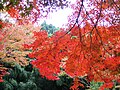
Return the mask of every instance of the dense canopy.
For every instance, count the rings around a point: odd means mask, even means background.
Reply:
[[[88,0],[90,1],[84,0],[76,0],[76,2],[71,4],[69,1],[65,0],[27,0],[26,2],[23,0],[3,0],[0,4],[0,11],[3,11],[8,12],[9,15],[17,20],[18,24],[17,25],[26,24],[24,25],[29,24],[29,22],[35,23],[36,21],[44,16],[47,17],[48,14],[54,10],[59,10],[59,9],[64,7],[65,8],[69,7],[69,8],[73,9],[73,14],[68,16],[67,28],[62,28],[59,30],[53,33],[53,35],[49,37],[47,31],[41,30],[38,31],[35,27],[37,31],[35,32],[31,31],[34,35],[34,42],[33,40],[29,43],[24,42],[24,49],[22,50],[27,50],[31,52],[27,56],[32,59],[30,63],[36,68],[38,68],[39,71],[42,76],[45,77],[50,80],[57,80],[59,79],[59,75],[64,72],[74,80],[74,83],[71,89],[76,90],[80,86],[84,86],[83,83],[80,83],[80,78],[84,78],[89,82],[93,81],[93,80],[97,82],[101,82],[105,83],[100,87],[100,90],[104,90],[104,88],[113,88],[114,84],[114,82],[112,81],[120,82],[120,0]],[[4,39],[7,34],[11,34],[6,32],[4,28],[4,27],[11,28],[12,26],[10,23],[4,22],[1,19],[0,24],[0,28],[1,26],[0,32],[1,38],[0,36],[1,47],[3,47],[3,51],[5,49],[4,44],[4,43],[8,41],[4,40]],[[27,33],[27,34],[29,35],[28,31]],[[44,28],[46,27],[41,27]]]

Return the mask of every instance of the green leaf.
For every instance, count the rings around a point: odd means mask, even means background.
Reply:
[[[60,79],[56,81],[56,83],[58,86],[62,86],[63,84],[62,80]]]
[[[9,82],[15,87],[19,86],[18,85],[17,81],[13,79],[9,79]]]
[[[4,90],[13,90],[14,89],[12,85],[12,84],[7,81],[5,81],[4,84],[5,85]]]
[[[37,90],[37,85],[33,82],[29,80],[26,84],[27,88],[27,90]]]
[[[7,2],[7,0],[3,0],[3,3]]]
[[[21,83],[20,81],[18,90],[26,90],[26,84],[22,82]]]
[[[2,3],[0,3],[0,10],[4,8]]]

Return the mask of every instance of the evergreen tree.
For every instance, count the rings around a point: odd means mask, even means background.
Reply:
[[[41,27],[41,30],[46,30],[47,31],[49,36],[53,35],[53,33],[55,33],[58,29],[59,31],[59,28],[54,26],[51,24],[47,24],[45,20],[41,25],[42,29]]]

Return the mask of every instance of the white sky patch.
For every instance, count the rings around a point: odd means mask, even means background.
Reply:
[[[54,12],[50,14],[47,18],[47,19],[40,19],[38,23],[40,24],[43,23],[44,20],[45,20],[47,24],[52,24],[57,27],[63,27],[63,24],[66,24],[68,21],[68,16],[72,13],[72,9],[68,8],[63,9],[59,10],[56,12]]]
[[[10,22],[14,24],[15,24],[16,20],[15,18],[11,18],[9,14],[6,12],[0,12],[0,19],[4,21]]]
[[[74,9],[72,9],[68,7],[68,8],[61,9],[56,12],[50,13],[47,18],[48,19],[39,19],[38,22],[39,25],[42,24],[45,20],[47,24],[51,24],[57,27],[66,27],[64,25],[68,23],[68,16],[72,14],[73,10]],[[70,3],[72,4],[76,2],[76,0],[66,0],[68,1],[72,2]]]

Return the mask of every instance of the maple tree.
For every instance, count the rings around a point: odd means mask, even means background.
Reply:
[[[23,23],[23,19],[25,22],[25,18],[27,22],[29,21],[36,22],[39,18],[44,17],[46,17],[49,13],[62,8],[67,7],[68,3],[68,1],[66,0],[27,0],[23,1],[19,0],[2,0],[0,3],[0,11],[4,11],[4,10],[12,17],[18,19],[16,20],[20,22],[20,24]]]
[[[67,33],[63,31],[59,31],[55,33],[56,34],[51,37],[48,37],[47,32],[43,31],[37,33],[37,31],[34,35],[36,39],[31,45],[25,45],[26,48],[29,48],[33,50],[33,52],[29,54],[29,57],[33,58],[37,58],[36,59],[35,61],[32,61],[32,63],[35,67],[39,68],[40,73],[44,76],[51,80],[57,80],[60,72],[61,72],[60,67],[61,64],[63,64],[62,61],[66,62],[62,67],[66,73],[70,76],[74,78],[78,77],[82,77],[87,76],[88,81],[94,80],[97,81],[105,82],[106,84],[110,83],[110,87],[108,84],[105,88],[111,88],[113,84],[111,83],[113,79],[114,80],[119,80],[120,76],[119,77],[119,72],[120,66],[119,68],[120,62],[120,58],[118,54],[119,52],[119,47],[120,40],[117,41],[120,37],[118,32],[113,32],[110,34],[109,29],[110,28],[99,27],[100,33],[101,33],[101,37],[104,37],[104,43],[107,45],[103,46],[101,43],[101,39],[96,33],[98,32],[93,32],[92,37],[92,44],[91,42],[91,38],[85,30],[86,26],[82,28],[81,29],[83,35],[82,38],[85,41],[81,41],[79,37],[79,33],[77,33],[77,29],[79,29],[80,28],[76,27],[72,30],[70,34],[64,34]],[[64,38],[59,38],[62,36],[60,35],[65,35]],[[81,84],[76,84],[79,85],[74,87],[77,87]],[[88,30],[91,27],[87,27]],[[109,34],[112,37],[108,37]],[[64,58],[67,58],[65,61]],[[111,46],[114,45],[114,47]],[[79,79],[74,79],[77,80]]]
[[[28,51],[23,49],[23,45],[24,43],[28,43],[28,44],[33,42],[34,40],[32,32],[37,31],[41,30],[40,29],[40,27],[36,27],[38,28],[34,27],[31,23],[22,25],[15,24],[17,25],[11,25],[11,27],[6,27],[1,30],[2,32],[6,32],[6,36],[3,40],[2,38],[1,45],[5,46],[3,48],[3,50],[1,50],[1,57],[0,55],[1,61],[6,62],[8,62],[14,65],[15,63],[16,65],[16,63],[21,65],[24,66],[28,64],[29,62],[25,56],[31,51]]]
[[[111,12],[106,14],[104,11],[108,10],[112,8],[112,6],[116,6],[113,10],[115,14],[114,15],[114,16],[119,14],[117,1],[113,4],[111,0],[108,4],[108,1],[105,2],[101,0],[102,1],[96,1],[92,2],[91,0],[94,9],[87,11],[84,5],[84,0],[77,0],[77,6],[75,6],[71,7],[75,9],[74,17],[73,15],[72,22],[70,22],[70,29],[67,31],[57,31],[55,35],[51,37],[47,37],[47,33],[43,32],[35,33],[36,41],[32,44],[25,47],[32,48],[33,52],[28,55],[32,58],[36,58],[36,60],[31,63],[40,70],[41,74],[49,79],[55,80],[59,78],[57,77],[61,71],[60,69],[60,65],[62,64],[61,60],[63,60],[66,56],[67,60],[63,61],[66,63],[63,66],[63,67],[66,73],[75,79],[75,81],[79,82],[78,78],[77,80],[76,78],[79,77],[87,76],[87,80],[90,81],[92,80],[104,82],[104,85],[99,89],[103,90],[105,88],[112,88],[113,86],[113,80],[118,80],[119,82],[120,75],[119,71],[120,67],[120,60],[119,53],[120,53],[119,49],[120,41],[119,20],[113,23],[111,22],[113,19],[107,15],[112,14],[113,16],[112,9]],[[77,83],[72,89],[76,88],[82,84]],[[105,26],[104,23],[102,26],[101,22],[106,22]],[[79,20],[80,16],[80,14],[83,20]],[[83,23],[83,27],[81,27],[81,23]],[[107,23],[110,23],[109,26]],[[108,16],[106,17],[103,16]]]
[[[74,83],[71,89],[76,90],[80,86],[84,87],[83,86],[80,82],[79,76],[80,77],[86,77],[87,81],[89,81],[89,82],[93,80],[97,81],[104,82],[104,84],[100,89],[100,90],[104,90],[104,88],[112,88],[114,84],[112,80],[120,81],[120,31],[119,27],[120,27],[119,21],[120,23],[119,14],[119,7],[120,3],[119,0],[91,0],[87,2],[83,0],[76,0],[76,3],[71,5],[71,7],[74,11],[72,15],[70,16],[69,17],[68,25],[70,29],[64,30],[62,29],[56,32],[50,37],[49,38],[46,31],[34,32],[35,41],[31,44],[24,44],[25,48],[32,49],[32,53],[29,54],[29,57],[34,58],[37,60],[30,62],[37,68],[38,68],[42,76],[44,76],[51,80],[57,80],[59,75],[62,71],[61,68],[71,77],[74,79]],[[31,16],[34,15],[33,16],[32,20],[35,21],[39,18],[39,15],[43,15],[40,12],[36,13],[31,12]],[[12,14],[11,9],[13,10],[13,6],[12,8],[8,9],[8,14],[9,12],[12,17],[18,18],[18,14]],[[36,6],[35,7],[33,7],[39,11],[37,5],[39,6],[40,5],[34,2],[32,3]],[[14,7],[14,13],[19,13],[15,10],[20,10]],[[52,0],[45,0],[43,1],[47,1],[47,5]],[[38,0],[34,0],[32,1],[36,1]],[[31,18],[29,15],[30,19],[31,21]],[[18,6],[20,5],[19,3]]]
[[[11,24],[4,22],[1,20],[0,21],[0,82],[3,82],[2,78],[5,74],[9,74],[7,72],[7,68],[5,67],[4,66],[1,62],[1,58],[4,57],[4,53],[3,52],[4,48],[4,44],[2,43],[6,40],[4,40],[7,35],[6,31],[2,31],[3,28],[7,26],[7,27],[11,26]]]

